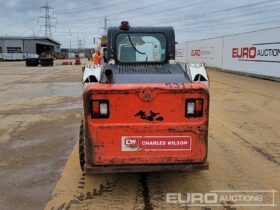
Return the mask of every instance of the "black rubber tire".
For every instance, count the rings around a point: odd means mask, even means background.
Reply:
[[[25,59],[26,63],[26,66],[38,66],[39,64],[39,59],[37,58],[27,58]]]
[[[53,62],[41,62],[41,64],[40,62],[41,66],[53,66]]]
[[[43,66],[53,66],[54,62],[53,64],[53,58],[40,58],[40,65]]]
[[[84,125],[82,120],[81,123],[79,137],[79,158],[81,170],[84,171],[85,159],[85,154],[84,150],[85,146],[84,131]]]

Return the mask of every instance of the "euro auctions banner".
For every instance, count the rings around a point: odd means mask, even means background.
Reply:
[[[213,39],[209,39],[197,41],[189,42],[188,45],[188,62],[191,63],[198,63],[203,62],[207,64],[207,66],[222,68],[222,43],[223,39],[221,38],[215,38]]]
[[[241,72],[274,77],[280,77],[280,28],[273,28],[275,29],[270,29],[259,31],[241,34],[224,37],[223,58],[223,69],[228,70],[237,71]]]
[[[269,62],[267,63],[274,62],[280,62],[278,58],[279,58],[280,50],[280,45],[279,41],[274,43],[262,43],[254,44],[250,47],[236,48],[232,48],[232,58],[238,58],[239,61],[243,61],[262,62]]]
[[[180,63],[186,63],[187,61],[187,53],[188,55],[187,48],[187,43],[180,43],[176,45],[176,61]]]

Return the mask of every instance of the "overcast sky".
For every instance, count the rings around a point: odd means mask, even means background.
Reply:
[[[104,21],[105,16],[109,19],[107,25],[118,26],[121,20],[128,20],[131,26],[173,26],[176,34],[176,40],[180,42],[214,37],[268,28],[280,27],[280,0],[47,0],[0,0],[0,36],[29,36],[34,34],[37,36],[44,36],[44,27],[39,25],[45,25],[44,19],[38,20],[38,16],[45,16],[45,10],[39,8],[47,3],[55,9],[50,11],[51,18],[52,17],[57,19],[52,19],[52,24],[56,27],[51,29],[53,38],[61,43],[63,48],[69,48],[71,42],[71,47],[77,47],[81,40],[81,44],[87,47],[93,47],[93,37],[99,38],[103,33]]]

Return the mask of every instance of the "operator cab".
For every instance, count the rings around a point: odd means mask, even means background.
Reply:
[[[108,29],[107,55],[108,63],[104,65],[101,77],[100,83],[126,84],[149,83],[183,83],[190,82],[190,79],[186,72],[180,65],[175,64],[174,60],[175,58],[175,38],[174,29],[171,27],[130,27],[128,21],[123,21],[119,27],[112,27]]]
[[[130,27],[128,21],[122,21],[120,27],[112,27],[108,29],[108,60],[113,60],[117,64],[163,64],[175,59],[175,38],[174,29],[171,27]]]

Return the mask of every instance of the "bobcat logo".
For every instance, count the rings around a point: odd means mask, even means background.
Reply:
[[[141,119],[151,121],[157,120],[158,121],[163,121],[164,119],[163,117],[159,116],[157,116],[161,113],[156,113],[152,111],[150,111],[150,114],[145,114],[147,113],[142,110],[139,111],[139,112],[134,115],[134,116],[138,117],[138,115]]]

